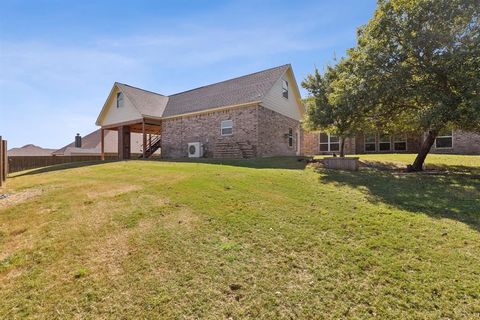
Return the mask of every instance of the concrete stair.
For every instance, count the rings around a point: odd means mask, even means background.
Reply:
[[[255,146],[248,141],[238,142],[223,142],[219,141],[215,143],[213,150],[213,158],[234,159],[240,159],[244,158],[245,159],[252,158],[256,157],[256,150]]]

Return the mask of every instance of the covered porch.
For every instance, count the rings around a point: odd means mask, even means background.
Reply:
[[[124,160],[131,159],[131,133],[141,133],[142,137],[141,154],[140,158],[145,159],[150,157],[160,148],[161,142],[161,120],[144,117],[141,119],[105,125],[101,125],[101,159],[105,160],[105,130],[118,131],[118,160]]]

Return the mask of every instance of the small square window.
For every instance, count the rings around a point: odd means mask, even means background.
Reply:
[[[453,135],[452,131],[446,130],[442,130],[439,134],[435,140],[435,148],[440,149],[445,149],[452,148],[453,146]]]
[[[285,80],[283,80],[282,83],[282,96],[287,99],[288,99],[289,94],[288,87],[288,82]]]
[[[232,135],[233,133],[233,121],[231,120],[226,120],[221,122],[221,135],[223,136]]]
[[[437,137],[435,143],[436,148],[452,148],[453,143],[452,142],[452,137]]]

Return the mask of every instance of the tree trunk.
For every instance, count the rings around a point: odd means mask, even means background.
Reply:
[[[407,166],[407,171],[409,172],[413,172],[422,171],[424,162],[433,144],[434,143],[438,133],[434,130],[429,130],[427,135],[424,141],[423,141],[420,149],[413,164]]]
[[[345,155],[344,151],[345,143],[345,137],[341,137],[340,140],[340,157],[344,157]]]

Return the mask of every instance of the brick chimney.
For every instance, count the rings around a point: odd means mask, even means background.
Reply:
[[[82,146],[82,139],[79,133],[77,133],[77,135],[75,137],[75,147],[77,148],[81,148]]]

